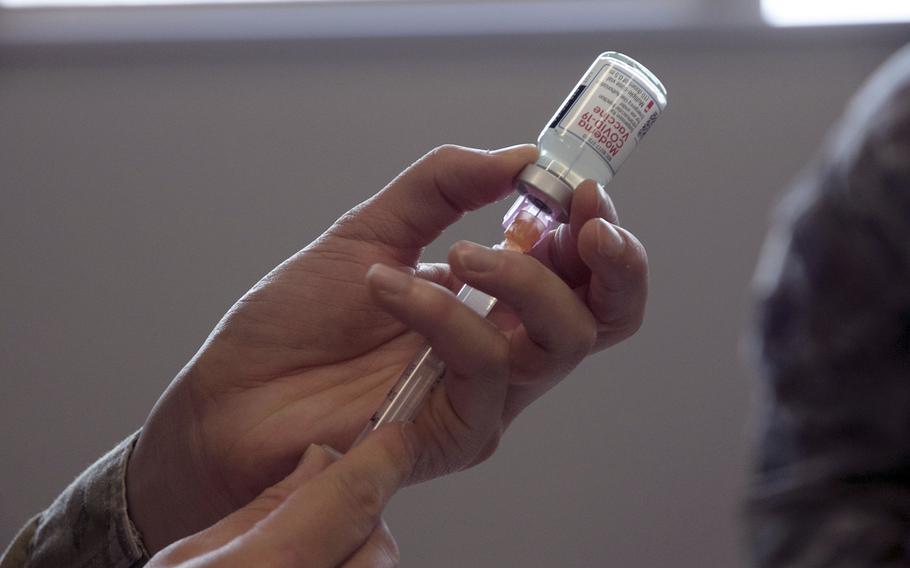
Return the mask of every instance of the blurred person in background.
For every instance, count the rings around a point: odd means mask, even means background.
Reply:
[[[808,169],[780,206],[776,221],[768,237],[756,279],[760,299],[757,328],[764,385],[757,472],[749,507],[749,531],[755,564],[762,567],[894,567],[910,565],[910,48],[904,48],[876,73],[855,98],[814,165]]]

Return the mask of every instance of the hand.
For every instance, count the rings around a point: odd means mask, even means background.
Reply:
[[[408,482],[426,479],[478,463],[493,452],[504,428],[525,407],[564,377],[586,354],[630,336],[640,325],[646,296],[647,264],[644,249],[631,234],[615,226],[616,214],[607,196],[591,182],[580,185],[573,201],[570,223],[546,237],[530,255],[491,250],[464,243],[453,246],[450,265],[416,265],[423,247],[466,212],[501,198],[511,191],[515,175],[538,155],[531,145],[491,153],[443,146],[415,163],[379,193],[341,217],[322,236],[268,274],[232,307],[193,359],[184,368],[152,410],[129,463],[127,486],[130,513],[151,552],[213,524],[289,474],[305,448],[314,443],[347,450],[419,346],[427,339],[448,364],[445,380],[433,393],[415,421],[418,460]],[[450,294],[463,280],[501,299],[488,322],[471,313]]]
[[[378,429],[347,455],[335,461],[338,457],[322,446],[311,445],[296,468],[288,477],[263,492],[249,504],[205,530],[171,545],[151,559],[147,568],[184,568],[269,566],[275,568],[306,566],[312,568],[378,568],[398,566],[398,547],[380,515],[388,500],[410,473],[415,455],[405,432],[398,424]]]

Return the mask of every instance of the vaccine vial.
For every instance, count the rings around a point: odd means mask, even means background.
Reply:
[[[606,186],[625,160],[650,129],[667,104],[667,90],[647,68],[628,56],[615,52],[606,52],[598,56],[537,138],[541,156],[537,162],[525,167],[516,180],[516,188],[522,195],[502,221],[507,233],[516,221],[524,225],[519,232],[533,231],[536,227],[568,222],[572,196],[579,183],[589,178]],[[527,237],[521,237],[523,245]]]

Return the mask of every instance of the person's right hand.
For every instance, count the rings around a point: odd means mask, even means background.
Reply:
[[[616,225],[616,214],[606,194],[591,182],[580,185],[573,199],[570,222],[546,237],[530,256],[461,242],[452,247],[448,265],[417,265],[422,249],[465,213],[509,195],[518,171],[538,157],[531,145],[493,152],[441,146],[411,166],[379,193],[342,216],[323,235],[269,273],[231,308],[205,343],[170,386],[148,418],[129,463],[127,489],[130,515],[152,552],[215,523],[288,475],[307,446],[318,443],[347,451],[418,348],[427,340],[448,367],[442,384],[434,390],[414,422],[419,455],[409,483],[466,468],[487,458],[494,450],[503,431],[522,410],[565,377],[586,355],[630,336],[642,322],[647,286],[647,259],[635,236]],[[501,299],[489,319],[482,319],[456,300],[452,292],[464,281]]]
[[[209,528],[170,545],[151,559],[146,568],[220,568],[265,566],[276,568],[388,568],[398,566],[398,546],[380,514],[390,497],[409,476],[416,457],[408,432],[400,424],[380,428],[345,456],[339,458],[331,449],[312,444],[304,454],[297,467],[289,476],[263,492],[250,503]]]

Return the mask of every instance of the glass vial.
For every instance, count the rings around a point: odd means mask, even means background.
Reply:
[[[605,52],[597,58],[538,137],[540,156],[537,162],[526,167],[516,179],[516,189],[525,196],[520,201],[530,201],[550,214],[559,222],[568,222],[572,194],[581,181],[592,179],[604,186],[608,184],[624,161],[650,129],[667,104],[667,91],[660,81],[646,68],[628,56],[615,52]],[[507,214],[504,225],[510,220]]]

